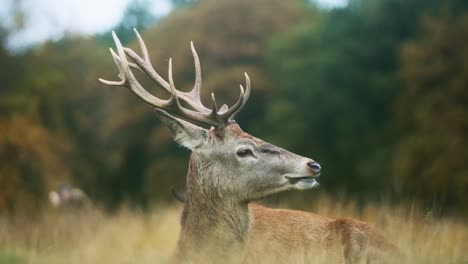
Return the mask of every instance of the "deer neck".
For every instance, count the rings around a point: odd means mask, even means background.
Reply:
[[[186,199],[181,221],[182,227],[181,238],[179,242],[184,244],[206,248],[210,244],[216,247],[231,248],[237,251],[242,248],[245,244],[250,225],[250,216],[247,202],[241,202],[234,200],[232,196],[227,195],[223,195],[222,191],[212,186],[209,179],[216,178],[209,174],[215,173],[209,169],[209,165],[198,162],[196,158],[192,155],[189,165],[189,169],[187,177],[187,182]]]

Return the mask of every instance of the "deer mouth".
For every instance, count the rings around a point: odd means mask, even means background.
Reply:
[[[318,183],[316,180],[317,177],[318,179],[318,176],[307,175],[301,176],[295,176],[287,175],[285,176],[291,184],[295,184],[299,182],[314,183],[314,181],[317,185]]]
[[[285,177],[288,181],[289,185],[293,188],[299,190],[304,190],[316,188],[320,185],[316,180],[316,178],[320,175],[294,175],[288,174],[290,175],[285,175]]]

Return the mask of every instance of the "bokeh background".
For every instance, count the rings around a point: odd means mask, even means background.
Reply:
[[[310,192],[292,192],[271,198],[270,203],[306,206],[320,194],[354,202],[358,211],[369,203],[404,204],[422,209],[422,213],[466,221],[468,213],[468,0],[353,0],[345,1],[269,0],[193,0],[71,1],[0,0],[0,214],[6,217],[25,215],[34,218],[49,207],[48,193],[64,182],[81,188],[98,207],[112,213],[123,205],[148,212],[156,205],[176,203],[170,188],[183,190],[189,152],[177,146],[149,107],[124,88],[109,87],[98,82],[98,78],[115,79],[117,71],[107,47],[114,47],[111,35],[113,29],[125,45],[137,49],[133,28],[137,28],[146,41],[154,67],[165,76],[169,57],[174,61],[174,79],[178,89],[189,90],[194,81],[194,70],[189,43],[194,40],[202,64],[204,100],[214,90],[218,101],[230,104],[237,99],[239,83],[244,83],[243,72],[249,72],[253,87],[251,99],[237,120],[245,131],[272,143],[316,160],[322,165],[321,188]],[[150,84],[149,89],[156,92],[158,88]]]

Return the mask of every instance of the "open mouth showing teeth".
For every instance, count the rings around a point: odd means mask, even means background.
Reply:
[[[296,177],[286,176],[286,177],[292,185],[300,181],[310,182],[314,182],[318,176],[312,176],[308,175],[306,176],[302,176]]]

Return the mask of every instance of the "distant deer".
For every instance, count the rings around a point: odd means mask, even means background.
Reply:
[[[58,188],[49,192],[49,202],[54,208],[58,208],[66,210],[72,210],[88,208],[92,205],[91,201],[84,191],[78,188],[72,186],[66,183],[63,183],[58,186]]]
[[[168,81],[161,77],[152,66],[147,49],[139,33],[135,31],[143,56],[128,48],[124,48],[113,31],[113,36],[118,52],[110,51],[119,71],[120,81],[99,80],[108,85],[126,87],[150,105],[156,107],[155,111],[160,120],[169,127],[175,141],[192,151],[186,183],[186,194],[181,221],[181,231],[173,263],[311,263],[326,255],[325,263],[335,263],[332,259],[327,259],[331,252],[339,251],[339,258],[347,263],[376,263],[385,262],[386,256],[398,250],[367,224],[353,219],[331,219],[301,211],[271,209],[251,203],[270,195],[292,189],[299,190],[311,189],[318,186],[316,179],[321,173],[321,166],[312,159],[300,156],[266,142],[242,131],[234,119],[247,102],[251,91],[250,79],[245,73],[246,87],[240,86],[240,95],[235,105],[218,107],[214,94],[211,94],[211,108],[205,107],[200,100],[200,91],[202,84],[201,69],[198,56],[192,42],[191,46],[195,67],[195,85],[189,93],[176,90],[172,74],[172,60],[169,58]],[[149,93],[137,80],[131,69],[143,71],[170,95],[169,99],[160,99]],[[207,130],[199,125],[211,126]]]

